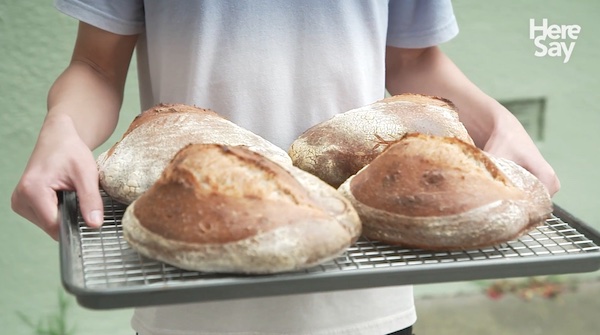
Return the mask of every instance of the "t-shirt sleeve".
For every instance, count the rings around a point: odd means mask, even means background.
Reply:
[[[421,48],[433,46],[449,41],[457,35],[459,30],[452,6],[451,0],[390,0],[389,7],[388,27],[387,36],[387,45],[395,47],[410,48]]]
[[[144,29],[144,10],[143,1],[139,0],[120,0],[116,1],[106,0],[55,0],[54,5],[60,12],[79,20],[94,26],[113,33],[123,35],[131,35],[141,33]]]

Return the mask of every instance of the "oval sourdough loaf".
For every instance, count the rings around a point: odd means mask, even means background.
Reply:
[[[552,214],[552,202],[547,190],[539,180],[520,166],[508,160],[491,157],[474,146],[455,138],[416,134],[408,134],[387,149],[369,164],[341,185],[339,191],[353,203],[362,220],[364,235],[371,239],[404,246],[439,250],[468,249],[496,245],[518,237],[544,222]]]
[[[244,147],[209,144],[190,144],[177,153],[155,184],[128,207],[122,220],[124,236],[131,246],[146,256],[189,270],[229,273],[272,273],[302,269],[327,261],[343,253],[361,234],[360,219],[351,204],[334,188],[312,175],[288,164],[280,165]]]
[[[285,151],[259,136],[225,119],[213,111],[182,104],[161,104],[143,112],[135,118],[120,140],[108,150],[100,154],[97,161],[99,171],[100,185],[113,199],[126,204],[130,203],[149,188],[159,177],[163,170],[176,153],[188,143],[217,143],[231,145],[245,145],[251,150],[262,154],[276,162],[283,164],[291,164],[291,160]]]
[[[441,136],[450,136],[459,138],[469,143],[474,143],[464,126],[459,120],[456,108],[449,100],[437,97],[414,94],[403,94],[384,99],[366,106],[348,111],[312,127],[299,136],[292,144],[288,151],[294,165],[319,177],[331,185],[337,187],[380,154],[386,146],[408,133],[416,132]]]

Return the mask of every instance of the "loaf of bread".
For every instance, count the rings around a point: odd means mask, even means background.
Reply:
[[[179,151],[153,186],[127,207],[122,221],[124,236],[131,246],[146,256],[189,270],[225,273],[273,273],[303,269],[331,259],[343,253],[361,234],[360,219],[351,204],[335,189],[314,176],[288,164],[277,164],[263,156],[244,147],[215,144],[190,144]]]
[[[534,176],[514,162],[492,157],[470,144],[455,138],[416,134],[407,134],[340,186],[339,191],[350,200],[358,212],[363,224],[363,234],[368,238],[396,245],[435,250],[471,249],[496,245],[517,238],[544,222],[552,213],[552,201],[544,185]]]
[[[469,143],[474,143],[464,126],[459,120],[456,108],[450,101],[442,98],[415,94],[403,94],[384,99],[366,106],[348,111],[312,127],[299,136],[292,144],[288,151],[294,165],[317,176],[336,188],[344,181],[370,162],[385,149],[388,144],[397,140],[407,133],[415,132],[441,136],[452,136]]]
[[[125,204],[129,204],[149,188],[159,177],[163,170],[178,151],[189,143],[217,143],[229,145],[243,145],[254,151],[264,155],[273,161],[283,164],[291,164],[291,160],[285,151],[259,136],[225,119],[213,111],[182,104],[160,104],[142,113],[135,118],[120,140],[108,150],[100,154],[97,160],[100,184],[103,189],[114,199]]]

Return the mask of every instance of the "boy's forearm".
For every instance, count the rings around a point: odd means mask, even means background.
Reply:
[[[386,87],[391,94],[410,93],[418,93],[439,96],[449,99],[458,107],[460,119],[464,124],[478,147],[484,148],[497,123],[499,118],[506,117],[506,111],[503,106],[483,92],[464,75],[453,62],[436,47],[420,51],[414,50],[403,56],[400,49],[388,48],[386,76]]]
[[[50,89],[48,96],[48,112],[45,122],[50,122],[54,119],[68,117],[70,118],[78,134],[90,149],[94,149],[107,140],[114,130],[116,126],[123,97],[123,87],[118,87],[105,78],[89,65],[82,62],[72,62],[66,70],[59,76]]]
[[[386,87],[391,94],[410,93],[417,93],[434,95],[444,97],[455,103],[459,110],[459,117],[478,147],[497,156],[509,159],[524,167],[538,177],[546,186],[552,195],[560,189],[560,183],[552,167],[546,162],[533,141],[516,117],[494,99],[483,92],[464,75],[453,62],[436,47],[422,50],[412,50],[389,48],[386,58]]]

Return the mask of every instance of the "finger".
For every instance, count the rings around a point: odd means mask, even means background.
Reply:
[[[87,225],[93,228],[98,228],[102,226],[103,220],[103,204],[99,189],[98,180],[98,173],[96,169],[89,169],[85,170],[80,170],[76,175],[74,181],[80,208],[82,216]]]
[[[556,194],[561,188],[561,183],[559,179],[558,178],[554,178],[554,181],[552,183],[552,190],[551,194],[552,196]]]
[[[542,182],[546,187],[550,195],[553,196],[560,190],[561,185],[559,180],[556,175],[556,174],[553,173],[546,176],[541,179]]]

